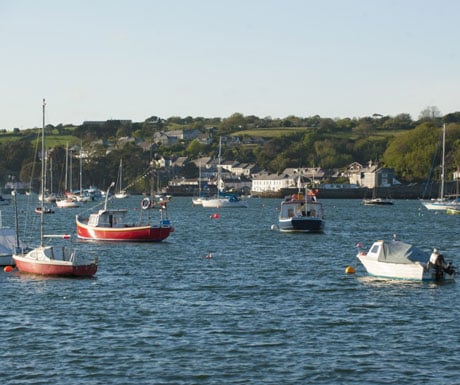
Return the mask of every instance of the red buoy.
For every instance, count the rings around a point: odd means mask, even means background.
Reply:
[[[13,267],[9,265],[4,267],[4,272],[7,272],[8,273],[13,271]]]

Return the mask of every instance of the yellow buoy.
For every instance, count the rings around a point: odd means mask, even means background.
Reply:
[[[347,266],[345,270],[345,273],[348,274],[354,274],[355,272],[355,271],[354,267],[351,266]]]

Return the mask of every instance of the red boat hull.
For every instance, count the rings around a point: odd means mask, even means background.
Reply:
[[[87,277],[95,275],[97,271],[97,265],[93,264],[85,265],[59,264],[32,262],[24,261],[20,259],[15,259],[16,268],[21,272],[25,273],[43,275],[58,276],[62,276]]]
[[[89,226],[81,222],[77,219],[76,221],[78,238],[87,240],[106,241],[135,242],[160,242],[167,238],[174,230],[172,226],[159,227],[153,227],[149,225],[144,226],[122,227],[118,228],[102,227]]]

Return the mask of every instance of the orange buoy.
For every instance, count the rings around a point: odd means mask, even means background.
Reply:
[[[354,267],[351,266],[347,266],[345,270],[345,273],[348,274],[354,274],[355,272],[355,271]]]
[[[4,272],[11,272],[13,271],[13,267],[9,265],[4,267]]]

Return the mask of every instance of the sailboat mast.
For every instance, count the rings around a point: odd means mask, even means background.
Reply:
[[[441,173],[441,185],[440,198],[443,199],[444,199],[444,193],[445,173],[445,142],[446,130],[446,126],[447,125],[443,124],[443,128],[442,147],[442,154]]]
[[[44,231],[44,211],[45,183],[44,179],[45,171],[45,108],[46,104],[45,99],[43,99],[42,114],[42,142],[41,151],[42,155],[41,166],[41,194],[42,198],[41,202],[40,229],[40,246],[43,247]]]
[[[218,164],[217,185],[217,198],[219,198],[220,194],[220,189],[221,171],[221,136],[219,139],[219,145],[218,160]]]
[[[52,157],[50,157],[50,193],[52,196],[53,192],[53,166]]]
[[[68,187],[68,160],[69,154],[68,156],[69,151],[68,146],[68,142],[66,145],[66,151],[65,168],[65,175],[64,188],[64,192],[66,192]]]
[[[120,159],[120,191],[122,191],[123,173],[123,170],[122,159]]]
[[[79,174],[80,186],[79,184],[80,192],[80,198],[84,197],[83,196],[83,192],[82,175],[82,143],[81,143],[80,147],[79,162]]]

